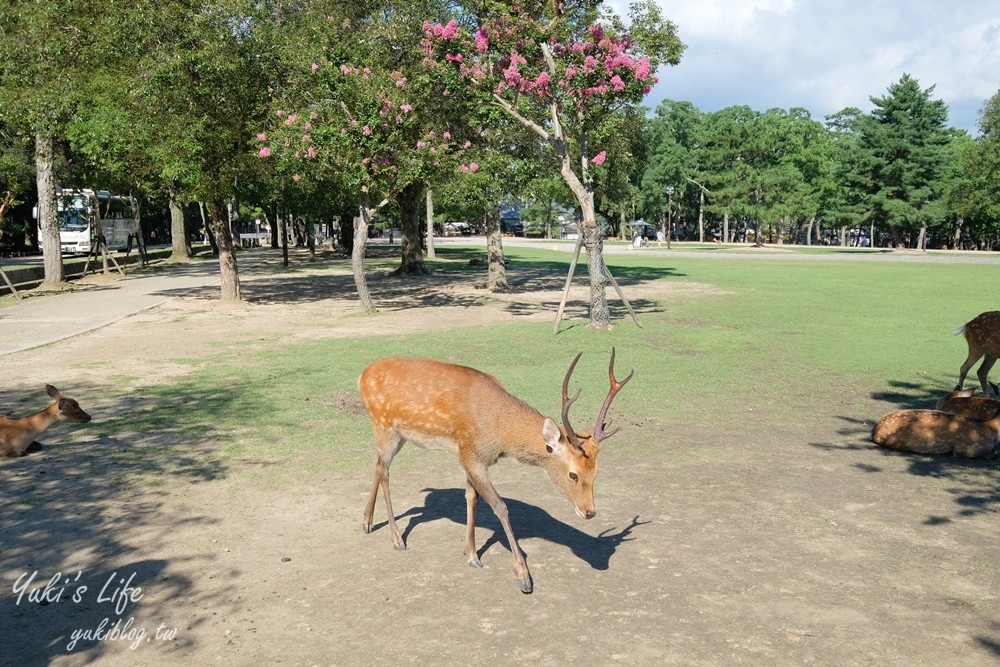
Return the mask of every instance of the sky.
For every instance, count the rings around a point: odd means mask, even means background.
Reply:
[[[660,80],[644,103],[653,110],[664,98],[690,102],[705,113],[736,105],[746,105],[759,112],[774,108],[805,107],[816,121],[847,107],[856,107],[867,113],[874,109],[869,97],[881,97],[906,73],[918,81],[922,90],[935,86],[930,98],[944,100],[949,110],[948,125],[978,136],[978,116],[985,102],[1000,90],[1000,0],[656,0],[687,46],[679,65],[658,70]],[[608,3],[622,16],[627,16],[627,0]]]

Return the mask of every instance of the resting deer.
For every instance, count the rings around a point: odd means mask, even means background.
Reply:
[[[955,414],[979,421],[986,421],[1000,414],[1000,401],[991,399],[973,396],[975,388],[957,390],[943,397],[936,402],[936,409]]]
[[[382,489],[392,541],[397,550],[407,549],[394,518],[388,486],[388,471],[394,456],[407,440],[423,448],[448,450],[457,456],[466,476],[467,523],[464,553],[470,566],[482,568],[475,546],[475,514],[477,498],[482,496],[501,522],[513,555],[515,575],[524,594],[533,592],[532,578],[509,521],[507,507],[489,478],[488,468],[504,455],[545,469],[556,488],[571,502],[580,518],[591,519],[596,515],[593,487],[596,471],[596,459],[602,442],[619,430],[608,429],[607,412],[615,396],[633,376],[633,371],[619,383],[614,374],[615,351],[612,347],[609,369],[610,389],[600,411],[593,434],[579,433],[571,426],[568,414],[570,406],[580,395],[568,398],[568,384],[581,353],[572,362],[562,384],[562,428],[527,404],[507,392],[497,378],[468,367],[424,359],[392,358],[374,362],[360,375],[359,388],[372,423],[377,454],[373,485],[364,511],[363,531],[370,533],[378,488]]]
[[[28,417],[16,418],[0,417],[0,456],[23,456],[29,451],[37,451],[41,446],[34,440],[56,422],[65,421],[85,423],[91,421],[90,415],[81,409],[77,401],[64,396],[52,385],[46,385],[47,394],[55,400],[48,408]]]
[[[954,335],[964,334],[968,347],[968,355],[966,360],[960,368],[960,375],[956,390],[962,390],[968,372],[978,359],[984,359],[977,372],[984,395],[988,398],[1000,397],[1000,389],[997,384],[988,383],[988,376],[990,371],[1000,354],[1000,311],[988,311],[979,315],[969,322],[954,331]]]
[[[872,439],[876,444],[894,449],[924,454],[952,454],[957,457],[988,458],[1000,440],[1000,415],[986,421],[980,421],[940,410],[914,409],[889,412],[873,428]]]

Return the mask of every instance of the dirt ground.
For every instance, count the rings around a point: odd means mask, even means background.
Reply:
[[[484,570],[468,568],[461,553],[465,512],[463,478],[448,456],[414,455],[408,469],[393,476],[393,500],[409,551],[393,551],[380,500],[373,535],[361,533],[361,513],[371,476],[333,469],[305,472],[297,485],[271,485],[261,462],[235,463],[260,483],[232,485],[206,471],[201,481],[171,477],[152,487],[114,483],[130,473],[83,454],[96,446],[85,428],[55,427],[41,439],[48,447],[28,458],[0,461],[0,665],[255,665],[480,664],[490,662],[536,665],[1000,665],[1000,538],[1000,485],[995,464],[887,453],[866,442],[868,425],[818,413],[789,428],[722,414],[714,425],[686,425],[633,416],[602,458],[597,484],[598,516],[581,521],[539,470],[504,461],[491,469],[531,568],[536,592],[523,596],[515,582],[510,554],[497,519],[481,504],[477,537]],[[250,302],[235,308],[218,305],[211,290],[177,299],[86,335],[0,359],[7,387],[29,388],[53,376],[70,386],[99,372],[130,390],[189,374],[190,364],[145,364],[141,349],[156,349],[161,359],[195,358],[211,349],[214,336],[283,336],[286,341],[409,332],[532,319],[550,322],[562,281],[516,274],[518,292],[487,299],[482,289],[449,275],[407,282],[372,276],[384,315],[374,320],[347,317],[357,308],[348,288],[343,299],[310,296],[317,289],[306,274],[280,281],[250,273],[242,278]],[[646,285],[644,298],[695,298],[709,286]],[[111,408],[97,399],[84,406],[94,414]],[[155,433],[129,446],[157,447]],[[629,438],[663,445],[659,448],[628,446]],[[854,399],[832,395],[831,404]]]

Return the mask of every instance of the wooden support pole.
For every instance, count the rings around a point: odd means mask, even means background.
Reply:
[[[581,229],[570,265],[568,272],[566,281],[560,303],[558,309],[553,333],[558,334],[572,280],[582,246],[583,234]]]

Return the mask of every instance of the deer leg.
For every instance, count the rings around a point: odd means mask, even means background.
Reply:
[[[975,350],[970,348],[968,356],[966,360],[962,365],[960,369],[960,375],[958,383],[955,390],[957,391],[963,389],[967,374],[978,359],[984,355],[981,350]]]
[[[476,568],[482,568],[483,566],[476,552],[475,535],[475,522],[476,506],[478,495],[470,479],[467,477],[466,493],[467,509],[466,543],[464,551],[470,566]]]
[[[384,468],[380,456],[376,462],[373,484],[364,512],[363,521],[363,529],[364,533],[369,534],[372,528],[374,507]]]
[[[489,478],[485,468],[476,467],[472,469],[467,468],[468,480],[472,483],[476,490],[490,506],[500,521],[506,534],[514,559],[514,567],[519,586],[522,592],[527,594],[532,592],[533,588],[532,581],[525,558],[517,542],[509,520],[507,506],[496,490]]]
[[[394,547],[398,550],[405,550],[406,548],[396,523],[392,508],[388,485],[389,478],[388,472],[392,459],[404,443],[404,439],[399,435],[394,433],[388,435],[377,432],[377,448],[379,452],[376,463],[372,488],[365,509],[363,521],[363,529],[365,533],[370,533],[373,520],[374,507],[379,488],[381,488],[386,507],[390,532]]]
[[[995,392],[991,391],[992,387],[988,381],[988,377],[989,373],[996,361],[996,358],[989,354],[986,354],[982,363],[977,371],[977,375],[980,381],[984,394],[988,398],[995,398],[996,396]]]

